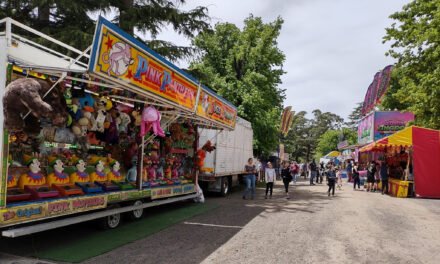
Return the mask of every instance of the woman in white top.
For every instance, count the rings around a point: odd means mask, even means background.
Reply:
[[[267,199],[268,192],[270,189],[270,194],[269,198],[271,198],[272,197],[273,187],[276,175],[275,172],[275,170],[272,165],[271,162],[268,162],[268,166],[265,170],[265,176],[266,188],[266,192],[265,199]]]

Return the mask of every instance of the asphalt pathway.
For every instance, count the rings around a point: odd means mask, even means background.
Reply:
[[[83,262],[88,264],[113,263],[291,263],[440,263],[440,200],[412,199],[401,199],[375,193],[368,193],[364,191],[353,191],[351,186],[345,183],[342,191],[336,191],[335,197],[328,197],[325,184],[313,186],[308,185],[306,181],[300,181],[293,189],[290,201],[286,199],[281,184],[277,185],[272,199],[264,199],[263,189],[258,187],[256,200],[243,200],[238,190],[226,198],[207,196],[207,203],[214,203],[220,205],[216,209],[184,221],[152,235]],[[77,233],[73,227],[71,236]],[[22,263],[39,263],[35,261]]]

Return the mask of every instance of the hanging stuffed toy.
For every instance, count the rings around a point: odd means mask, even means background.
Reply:
[[[209,139],[202,147],[201,149],[197,150],[197,165],[199,169],[202,169],[204,167],[204,163],[206,156],[206,152],[212,152],[216,147],[212,145],[211,141]]]
[[[161,116],[159,111],[155,108],[153,106],[149,106],[149,107],[144,108],[142,113],[141,130],[140,134],[141,136],[145,136],[151,129],[152,127],[153,131],[153,132],[156,136],[165,137],[165,134],[160,125]]]

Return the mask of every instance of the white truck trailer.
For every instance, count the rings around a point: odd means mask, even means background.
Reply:
[[[230,131],[199,128],[199,149],[209,140],[217,148],[210,153],[207,151],[205,160],[199,176],[199,182],[207,190],[213,192],[220,192],[223,197],[227,195],[231,187],[236,186],[239,182],[239,177],[245,174],[244,167],[248,159],[253,157],[253,132],[251,123],[237,116],[235,129]]]

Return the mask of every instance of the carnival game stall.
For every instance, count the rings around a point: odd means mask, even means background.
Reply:
[[[235,126],[236,107],[190,76],[108,21],[100,17],[97,24],[93,45],[85,51],[77,50],[8,18],[0,21],[5,24],[6,31],[0,34],[1,61],[2,66],[0,84],[7,85],[2,94],[2,115],[0,121],[4,127],[2,135],[2,163],[0,186],[0,227],[8,226],[83,212],[109,208],[113,204],[131,201],[141,209],[142,203],[166,198],[179,197],[196,198],[199,157],[197,127],[204,127],[232,130]],[[73,58],[11,33],[12,26],[27,30],[66,49],[66,53],[79,55]]]
[[[384,162],[388,165],[390,174],[389,187],[391,195],[398,197],[405,197],[412,196],[412,191],[417,197],[430,198],[440,198],[440,162],[440,131],[414,126],[410,126],[392,135],[374,142],[361,148],[359,152],[373,152],[377,153],[378,159]]]

